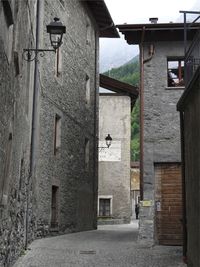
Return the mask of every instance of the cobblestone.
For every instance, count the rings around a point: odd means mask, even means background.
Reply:
[[[77,233],[35,240],[31,245],[25,256],[20,258],[13,267],[183,267],[187,266],[182,263],[182,251],[180,247],[158,246],[149,247],[140,245],[137,240],[138,237],[137,222],[133,222],[132,224],[126,225],[107,225],[99,226],[98,230]]]

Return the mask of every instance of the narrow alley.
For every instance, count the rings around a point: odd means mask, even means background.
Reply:
[[[14,267],[94,267],[102,267],[104,266],[117,267],[182,267],[186,266],[182,263],[182,251],[180,247],[173,246],[169,247],[163,246],[146,247],[139,245],[137,241],[138,233],[138,223],[135,221],[130,224],[118,225],[105,225],[99,226],[99,230],[76,233],[37,240],[36,240],[31,244],[27,253],[18,260]]]

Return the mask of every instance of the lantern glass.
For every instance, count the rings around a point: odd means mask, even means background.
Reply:
[[[52,47],[56,50],[57,49],[62,45],[62,42],[63,34],[66,33],[66,28],[59,20],[59,18],[54,18],[54,21],[47,25],[47,33],[51,34],[50,35],[50,39]]]

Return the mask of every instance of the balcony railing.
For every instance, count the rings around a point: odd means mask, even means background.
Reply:
[[[185,82],[186,88],[188,84],[189,84],[193,77],[197,69],[200,65],[200,29],[199,29],[188,50],[186,53],[185,58]]]
[[[198,22],[200,18],[200,12],[198,11],[180,11],[180,13],[182,13],[184,17],[184,47],[185,55],[184,70],[184,74],[185,88],[186,88],[192,79],[197,69],[200,65],[200,24],[196,22]],[[195,27],[197,32],[196,33],[194,38],[193,39],[189,45],[188,30],[192,30],[192,27]],[[187,22],[187,16],[196,16],[196,18],[192,21],[194,22]]]

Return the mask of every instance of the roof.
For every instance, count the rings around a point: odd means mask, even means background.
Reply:
[[[104,0],[83,0],[81,1],[85,2],[92,13],[99,27],[100,31],[100,37],[115,38],[119,38],[119,34],[115,26]]]
[[[116,25],[116,26],[122,34],[124,34],[126,40],[128,44],[138,44],[142,43],[142,38],[144,42],[165,41],[184,41],[184,23],[149,23],[147,24],[130,24]],[[190,24],[190,27],[187,32],[187,38],[188,40],[192,40],[197,30],[199,29],[200,25],[199,23],[195,23],[195,24],[191,26]]]
[[[119,81],[110,77],[106,76],[102,74],[100,74],[100,86],[107,89],[115,92],[120,94],[127,95],[131,97],[131,106],[133,107],[137,98],[139,94],[138,87],[133,86],[129,84]]]

